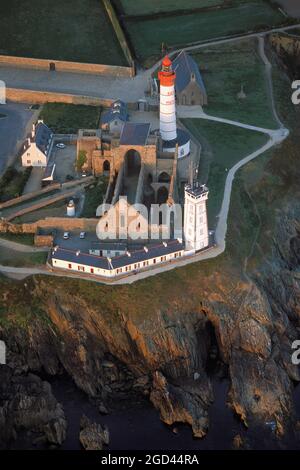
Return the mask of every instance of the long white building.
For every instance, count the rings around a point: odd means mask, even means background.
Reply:
[[[149,245],[139,250],[133,251],[129,251],[124,255],[109,258],[109,257],[98,256],[82,252],[79,250],[71,250],[58,247],[53,248],[51,252],[51,261],[53,268],[57,268],[82,274],[92,275],[110,278],[132,274],[139,271],[162,264],[170,262],[184,256],[184,243],[180,240],[172,240],[156,245]]]

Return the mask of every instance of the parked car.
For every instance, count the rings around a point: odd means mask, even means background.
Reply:
[[[66,147],[67,146],[63,143],[57,143],[56,146],[58,149],[65,149]]]
[[[85,239],[86,233],[87,232],[82,231],[84,232],[80,232],[80,239]]]
[[[69,239],[70,237],[70,233],[68,232],[64,232],[63,237],[65,240]]]

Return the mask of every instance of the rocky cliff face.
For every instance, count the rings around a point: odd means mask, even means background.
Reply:
[[[130,394],[148,396],[166,423],[185,422],[191,425],[195,436],[202,437],[209,427],[208,410],[214,398],[208,368],[208,361],[215,356],[228,367],[231,384],[228,402],[247,425],[274,422],[278,434],[284,433],[287,425],[293,418],[293,381],[300,380],[299,372],[291,362],[291,342],[299,337],[300,289],[298,268],[300,256],[299,207],[293,206],[278,224],[271,258],[264,263],[264,268],[253,273],[251,282],[242,280],[234,273],[213,273],[205,277],[197,266],[194,273],[195,286],[188,281],[177,284],[178,293],[159,307],[155,297],[159,295],[158,290],[143,298],[136,287],[119,289],[117,300],[112,287],[108,293],[101,286],[93,286],[94,297],[78,291],[76,282],[35,278],[32,287],[20,282],[20,289],[30,290],[30,295],[39,300],[43,308],[43,319],[38,312],[26,326],[1,326],[1,338],[6,340],[8,348],[8,364],[16,376],[21,377],[30,371],[37,372],[43,370],[52,375],[65,371],[73,378],[76,384],[90,396],[96,397],[100,408],[109,407],[116,398]],[[10,288],[5,283],[1,292],[4,309],[10,307]],[[63,414],[57,410],[53,419],[63,420]],[[156,281],[157,289],[164,290],[164,278],[160,284]],[[62,432],[53,439],[58,442],[64,437]],[[3,421],[3,394],[3,389],[1,393]],[[132,310],[128,305],[137,305]],[[179,283],[175,276],[174,283]]]

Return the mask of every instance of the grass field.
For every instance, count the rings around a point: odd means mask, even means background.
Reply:
[[[97,184],[95,184],[85,190],[85,200],[83,209],[80,217],[92,218],[96,217],[96,211],[99,205],[102,204],[107,188],[108,181],[107,177],[103,176],[103,177],[98,178]]]
[[[100,0],[21,0],[0,0],[0,54],[50,59],[117,65],[127,65],[125,58],[108,17]]]
[[[43,252],[33,253],[24,253],[12,250],[5,248],[6,249],[0,248],[0,264],[7,266],[23,267],[24,266],[29,267],[37,265],[42,265],[46,263],[47,253]]]
[[[239,33],[243,33],[264,28],[270,28],[278,25],[287,19],[281,13],[264,2],[254,1],[250,2],[238,4],[230,8],[184,15],[172,16],[166,16],[159,18],[139,21],[134,19],[125,20],[125,24],[132,43],[134,45],[137,57],[145,64],[150,63],[159,58],[162,42],[168,47],[178,47],[197,42]]]
[[[31,246],[34,245],[34,236],[33,234],[29,234],[19,233],[21,234],[13,233],[0,233],[0,238],[2,238],[13,242]]]
[[[202,150],[199,171],[199,178],[202,182],[207,183],[210,191],[208,203],[208,215],[210,228],[214,228],[217,221],[216,217],[220,210],[223,197],[225,182],[227,176],[228,170],[243,158],[252,152],[261,147],[267,142],[268,138],[263,134],[225,124],[199,119],[186,119],[182,121],[190,131],[202,144]]]
[[[258,53],[258,45],[257,41],[253,39],[230,44],[226,44],[210,47],[202,51],[194,56],[200,67],[207,91],[209,103],[206,109],[208,114],[214,115],[266,128],[277,128],[278,126],[273,115],[265,71],[265,67]],[[242,100],[237,97],[242,85],[247,98]]]
[[[41,119],[56,133],[77,133],[79,128],[92,129],[96,129],[99,125],[100,116],[102,108],[98,107],[58,103],[46,103],[44,106],[40,115]]]

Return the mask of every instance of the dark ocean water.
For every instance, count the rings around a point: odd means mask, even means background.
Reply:
[[[268,426],[263,429],[253,429],[249,432],[226,404],[229,383],[227,379],[214,379],[214,386],[215,400],[210,410],[210,428],[206,436],[202,439],[195,439],[189,426],[180,424],[169,427],[165,425],[160,421],[158,412],[147,401],[143,403],[124,405],[124,409],[113,410],[109,415],[100,415],[95,405],[88,399],[86,395],[77,388],[68,377],[51,379],[53,391],[57,399],[63,404],[68,423],[68,429],[67,438],[61,449],[65,450],[74,449],[81,449],[79,440],[80,420],[83,414],[87,416],[93,421],[108,426],[110,434],[109,450],[216,450],[231,449],[234,436],[240,434],[247,443],[247,447],[253,449],[300,449],[300,442],[297,443],[293,434],[287,435],[283,441],[278,441]],[[32,437],[21,436],[14,444],[12,448],[42,448],[39,446],[32,447]],[[295,390],[295,398],[297,418],[300,419],[300,384]],[[172,432],[176,428],[176,433]]]

